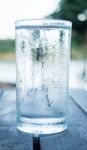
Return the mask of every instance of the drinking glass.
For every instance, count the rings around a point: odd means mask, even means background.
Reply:
[[[43,19],[41,20],[20,20],[16,22],[16,66],[17,78],[16,82],[17,108],[17,129],[24,132],[31,133],[35,136],[38,136],[42,134],[52,134],[61,132],[67,129],[67,124],[68,102],[68,95],[69,65],[70,57],[71,37],[71,33],[72,23],[68,21],[60,20],[49,20]]]

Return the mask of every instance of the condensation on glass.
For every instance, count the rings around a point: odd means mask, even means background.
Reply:
[[[61,132],[67,129],[67,125],[68,93],[68,73],[70,56],[71,34],[71,26],[72,26],[71,22],[67,21],[59,20],[21,20],[16,22],[16,63],[17,79],[16,83],[17,105],[17,129],[20,130],[24,132],[33,133],[35,137],[41,134],[51,134]]]

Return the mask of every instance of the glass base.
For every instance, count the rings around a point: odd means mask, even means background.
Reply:
[[[23,132],[32,133],[34,137],[39,137],[39,135],[48,134],[55,134],[63,131],[67,129],[67,125],[65,117],[63,118],[34,118],[32,119],[24,117],[20,117],[20,119],[18,119],[17,129]]]

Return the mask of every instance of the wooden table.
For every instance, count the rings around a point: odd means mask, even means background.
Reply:
[[[38,149],[45,150],[87,150],[87,92],[83,90],[75,89],[77,90],[70,90],[69,103],[69,126],[67,131],[58,134],[47,136],[40,136],[40,138],[38,139],[34,139],[32,135],[19,132],[16,129],[16,92],[15,88],[14,88],[6,90],[7,89],[1,89],[0,92],[0,150],[34,150],[32,149],[40,150]]]

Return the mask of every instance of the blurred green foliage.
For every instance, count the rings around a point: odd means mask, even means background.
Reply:
[[[72,35],[72,48],[71,57],[74,59],[87,59],[87,0],[61,0],[60,3],[60,10],[58,5],[58,7],[54,13],[53,12],[50,16],[46,17],[48,18],[52,17],[50,18],[57,19],[68,20],[72,22],[72,30],[73,28]]]
[[[81,14],[85,16],[86,18],[87,16],[87,0],[61,0],[60,7],[60,11],[59,9],[55,11],[55,12],[50,15],[52,17],[55,19],[62,19],[71,21],[73,24],[73,31],[74,29],[77,33],[82,34],[84,34],[85,30],[87,30],[87,18],[85,19],[84,17],[84,20],[81,20],[83,16],[82,17],[80,16],[80,20],[78,16],[81,15]]]
[[[0,60],[8,61],[12,61],[15,60],[15,40],[9,39],[5,39],[7,40],[0,40]]]
[[[15,52],[15,40],[9,39],[5,40],[0,40],[0,53],[7,52]]]

